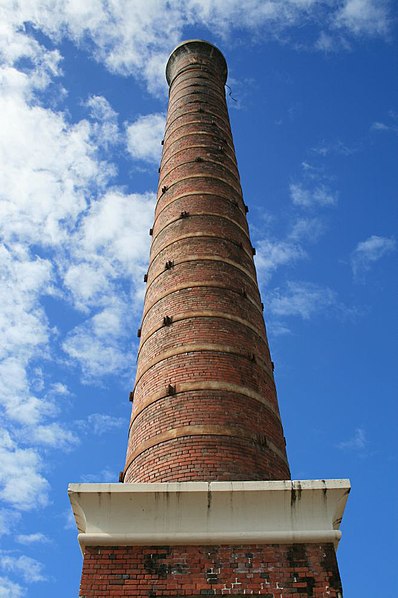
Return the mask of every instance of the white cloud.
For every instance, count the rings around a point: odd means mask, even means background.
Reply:
[[[351,255],[351,264],[354,277],[363,274],[369,270],[371,266],[383,257],[390,254],[396,250],[396,239],[373,235],[364,241],[358,243]]]
[[[92,138],[93,130],[87,120],[73,125],[68,124],[62,115],[38,106],[29,106],[19,96],[0,99],[0,126],[2,133],[0,144],[0,159],[3,166],[0,173],[1,202],[0,211],[0,231],[5,241],[11,242],[16,236],[25,242],[55,245],[68,239],[68,235],[74,227],[78,216],[87,206],[87,191],[102,186],[113,172],[110,166],[96,157],[97,148]]]
[[[50,262],[36,257],[32,259],[23,246],[15,245],[11,249],[0,245],[0,277],[3,281],[0,291],[0,334],[2,341],[0,348],[0,402],[3,406],[8,417],[19,422],[32,424],[51,411],[51,406],[32,394],[29,384],[27,369],[29,362],[39,351],[44,353],[51,334],[45,313],[39,302],[39,297],[51,292],[52,270]]]
[[[25,594],[24,589],[18,584],[13,582],[8,578],[0,576],[0,598],[22,598]]]
[[[367,448],[368,442],[366,438],[365,431],[363,428],[357,428],[354,433],[353,437],[346,441],[343,441],[338,444],[338,448],[345,450],[362,451]]]
[[[91,319],[86,323],[76,327],[67,336],[62,345],[63,349],[74,361],[78,362],[82,370],[83,377],[83,381],[87,383],[93,383],[97,378],[97,384],[105,376],[112,374],[126,374],[128,369],[131,365],[129,355],[123,347],[121,341],[122,339],[113,333],[107,336],[97,335]]]
[[[395,123],[391,123],[387,124],[383,122],[377,121],[375,121],[371,126],[371,130],[378,131],[397,133],[398,133],[398,127]]]
[[[110,191],[93,205],[83,220],[80,231],[80,246],[82,251],[94,260],[96,254],[103,255],[117,269],[119,274],[137,277],[142,275],[144,263],[148,260],[150,239],[148,232],[150,224],[153,220],[155,197],[153,193],[125,195],[117,191]]]
[[[42,474],[43,464],[40,456],[37,451],[31,448],[20,448],[11,437],[9,433],[4,431],[1,435],[0,440],[0,499],[17,509],[22,510],[29,510],[34,508],[46,506],[48,501],[49,484]]]
[[[321,184],[311,188],[306,188],[301,184],[295,183],[290,185],[290,193],[293,204],[305,208],[311,208],[317,206],[334,206],[337,202],[337,194],[325,185]]]
[[[0,508],[0,536],[10,534],[13,530],[15,526],[19,521],[21,516],[20,513],[10,509]]]
[[[150,239],[148,232],[152,221],[155,198],[153,193],[125,195],[113,189],[92,205],[82,220],[75,237],[75,244],[73,250],[73,261],[67,264],[64,280],[75,306],[92,315],[68,334],[63,343],[63,349],[67,354],[81,365],[86,379],[118,372],[126,372],[131,365],[125,345],[130,329],[126,323],[131,321],[131,308],[140,303],[144,292],[143,275],[147,267]]]
[[[11,63],[18,56],[28,56],[45,65],[48,72],[57,67],[57,56],[53,57],[29,36],[23,36],[20,30],[25,22],[31,22],[56,42],[65,35],[77,44],[89,39],[94,57],[105,65],[111,72],[143,78],[152,92],[158,92],[166,88],[164,77],[164,64],[170,51],[184,36],[184,28],[201,26],[227,37],[238,27],[270,39],[287,39],[281,33],[289,33],[294,39],[294,28],[309,25],[323,31],[323,43],[314,46],[323,50],[327,39],[334,37],[341,44],[341,36],[385,36],[388,31],[388,2],[381,0],[345,0],[343,4],[338,0],[331,0],[326,3],[315,0],[248,0],[244,4],[239,0],[177,0],[172,3],[162,0],[120,0],[107,4],[99,0],[87,0],[83,3],[55,0],[50,3],[42,3],[37,0],[9,1],[2,8],[2,20],[10,33],[5,40],[11,39],[12,43],[4,45],[7,58]],[[46,71],[42,66],[43,77]]]
[[[20,534],[16,536],[16,541],[21,544],[25,545],[40,544],[45,544],[50,542],[49,538],[39,531],[35,533],[27,534]]]
[[[335,26],[346,30],[355,35],[368,35],[372,36],[385,35],[389,29],[389,14],[388,7],[389,3],[384,0],[345,0],[343,4],[336,14],[334,20]]]
[[[92,135],[96,140],[98,146],[103,146],[107,148],[112,145],[116,145],[121,140],[119,130],[117,118],[117,114],[113,109],[107,99],[102,96],[92,96],[87,100],[86,105],[90,111],[90,116],[95,121],[91,124],[92,128]]]
[[[319,312],[329,311],[336,306],[337,302],[336,293],[331,289],[321,287],[313,283],[305,282],[293,282],[291,281],[286,284],[287,289],[276,289],[268,295],[268,308],[271,313],[278,318],[282,317],[299,316],[306,321]]]
[[[126,130],[127,134],[127,147],[130,154],[134,159],[142,160],[151,163],[159,164],[161,155],[161,140],[163,139],[165,127],[165,114],[156,114],[141,116],[135,121],[127,126]]]
[[[65,450],[70,450],[79,444],[79,438],[72,432],[64,428],[58,423],[52,422],[53,423],[39,425],[26,429],[22,429],[20,436],[22,443],[24,434],[28,434],[30,444],[37,445]]]
[[[256,267],[260,274],[264,273],[269,276],[274,271],[281,266],[286,266],[306,257],[307,255],[300,245],[296,243],[285,241],[259,240],[256,245]]]
[[[14,556],[3,551],[0,555],[0,567],[6,572],[15,573],[22,577],[25,583],[33,583],[47,580],[43,573],[43,565],[38,561],[30,557],[24,555],[18,556]]]

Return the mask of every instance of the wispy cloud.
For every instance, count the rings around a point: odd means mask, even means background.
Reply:
[[[325,226],[321,218],[317,217],[311,218],[298,218],[294,223],[289,234],[289,238],[295,241],[306,241],[312,243],[316,243],[325,230]]]
[[[24,589],[17,583],[12,582],[10,579],[2,576],[0,576],[0,598],[22,598],[25,594]]]
[[[106,414],[97,413],[93,413],[88,416],[86,420],[80,420],[76,422],[76,425],[82,430],[88,433],[92,433],[96,435],[102,435],[113,430],[118,429],[126,425],[127,421],[123,418],[119,418]]]
[[[328,186],[321,184],[309,187],[299,183],[292,183],[290,186],[290,191],[291,199],[294,205],[305,208],[332,206],[336,205],[337,201],[337,193],[331,190]]]
[[[383,257],[393,253],[396,249],[397,244],[394,238],[383,237],[381,236],[373,235],[364,241],[358,243],[351,255],[351,265],[354,276],[357,278],[369,271],[373,265]]]
[[[0,499],[13,507],[23,511],[29,510],[47,505],[48,501],[49,484],[43,475],[44,468],[42,459],[38,451],[32,448],[22,448],[13,440],[8,432],[4,431],[0,437]]]
[[[323,140],[322,142],[310,149],[312,152],[321,156],[324,157],[331,155],[335,155],[350,156],[358,152],[359,148],[357,145],[348,145],[341,140],[333,141],[329,141]]]
[[[384,0],[345,0],[334,16],[334,26],[348,31],[357,36],[363,35],[378,36],[386,35],[389,29],[389,3]]]
[[[268,298],[268,304],[270,312],[277,317],[287,317],[298,316],[305,320],[309,320],[313,316],[321,312],[327,312],[338,304],[336,293],[332,289],[322,287],[314,283],[306,282],[298,282],[288,281],[285,288],[278,288],[271,292]]]
[[[27,583],[33,583],[47,580],[43,571],[43,565],[38,561],[30,557],[23,555],[19,556],[15,556],[2,551],[0,554],[0,568],[9,573],[16,573]]]
[[[20,534],[16,536],[16,541],[21,544],[25,545],[40,544],[45,544],[50,542],[50,539],[41,532],[35,532],[37,533],[25,534]]]
[[[391,132],[397,134],[398,134],[398,125],[394,123],[387,123],[379,121],[374,121],[371,126],[371,130],[376,131]]]
[[[289,265],[301,259],[306,258],[307,254],[300,244],[291,241],[263,239],[258,241],[256,245],[256,266],[260,276],[264,275],[269,277],[270,274],[280,267]]]
[[[368,444],[366,437],[365,430],[362,428],[357,428],[354,432],[353,436],[349,439],[345,441],[341,441],[337,446],[343,450],[349,450],[359,452],[363,451],[367,448]]]

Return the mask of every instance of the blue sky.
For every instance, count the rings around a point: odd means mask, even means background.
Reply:
[[[374,597],[374,580],[385,598],[397,595],[390,572],[395,569],[396,500],[397,276],[397,148],[398,134],[396,4],[387,0],[233,0],[141,1],[3,0],[0,9],[0,157],[1,294],[0,299],[0,454],[0,597],[77,596],[82,562],[67,498],[68,482],[116,481],[123,466],[139,326],[156,186],[167,99],[164,65],[175,44],[191,37],[208,39],[223,51],[229,66],[228,104],[256,258],[292,474],[295,479],[350,477],[353,487],[343,522],[343,538],[338,553],[346,597]]]

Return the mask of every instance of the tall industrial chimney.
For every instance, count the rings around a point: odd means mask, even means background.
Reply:
[[[347,480],[291,481],[260,297],[246,217],[248,207],[243,200],[224,91],[227,74],[227,63],[219,50],[208,42],[193,39],[176,46],[165,68],[170,94],[154,221],[142,323],[137,333],[140,338],[135,385],[130,397],[133,402],[126,461],[119,484],[74,484],[69,487],[84,558],[80,597],[84,598],[104,596],[185,596],[257,594],[277,598],[284,596],[342,597],[342,592],[335,552],[341,533],[339,527],[350,485]]]

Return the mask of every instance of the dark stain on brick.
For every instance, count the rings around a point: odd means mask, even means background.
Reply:
[[[171,570],[170,565],[160,562],[168,557],[170,553],[170,549],[166,552],[162,553],[158,553],[146,554],[144,558],[144,567],[147,572],[155,575],[162,579],[166,578],[170,574]]]
[[[309,567],[308,559],[306,550],[305,545],[299,544],[294,544],[289,547],[287,553],[287,557],[290,567],[294,568],[297,567]]]
[[[329,581],[329,586],[338,592],[342,593],[342,586],[336,558],[336,554],[334,548],[332,544],[327,544],[329,545],[324,546],[324,555],[321,561],[321,565],[328,577]]]

